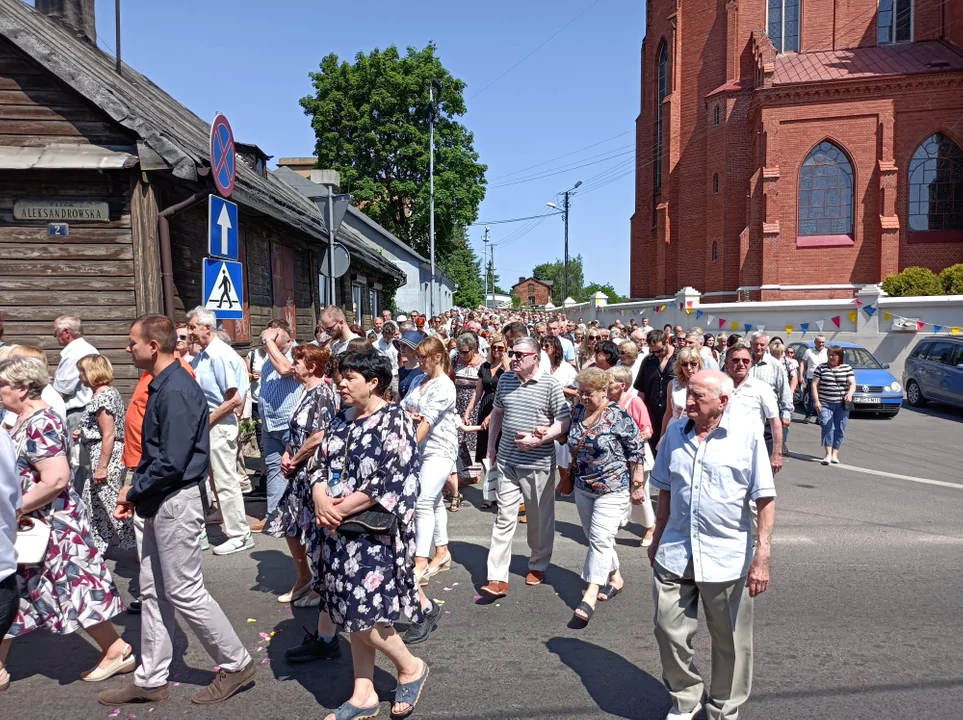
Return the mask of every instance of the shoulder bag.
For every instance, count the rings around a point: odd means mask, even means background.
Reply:
[[[398,528],[398,519],[396,515],[375,505],[345,517],[337,528],[337,532],[347,538],[355,538],[363,536],[388,535],[394,535]],[[345,444],[344,459],[342,473],[346,472],[348,465],[348,457],[351,437],[353,426],[349,429]]]
[[[35,565],[42,564],[46,556],[51,534],[51,527],[46,523],[37,519],[25,516],[20,519],[17,530],[15,542],[15,548],[18,565]]]

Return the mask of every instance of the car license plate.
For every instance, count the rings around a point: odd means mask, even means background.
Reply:
[[[863,396],[865,397],[859,397],[855,400],[860,403],[873,404],[881,404],[882,399],[878,397],[869,397]]]

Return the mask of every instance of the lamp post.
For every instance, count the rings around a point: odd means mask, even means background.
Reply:
[[[434,94],[437,89],[440,98],[442,83],[437,78],[432,80],[429,88],[430,96],[429,113],[430,135],[430,166],[429,170],[430,176],[430,254],[431,276],[429,286],[429,306],[430,317],[434,317],[435,273],[435,244],[434,211],[435,198],[434,193],[434,126],[438,108],[436,104]]]
[[[485,226],[485,234],[481,237],[484,244],[485,276],[485,307],[489,308],[489,285],[493,262],[489,264],[488,257],[488,244],[490,241],[490,230],[489,226]],[[492,286],[492,294],[494,293],[494,289]]]
[[[577,181],[574,186],[563,193],[564,198],[562,212],[564,216],[564,290],[565,299],[569,297],[569,262],[568,239],[570,199],[570,194],[574,194],[574,190],[581,186],[582,181]],[[547,206],[558,209],[556,204],[548,201]]]

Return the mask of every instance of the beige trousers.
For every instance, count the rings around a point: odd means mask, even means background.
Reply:
[[[173,651],[170,632],[175,622],[174,609],[178,610],[208,653],[223,670],[234,673],[253,661],[223,611],[204,586],[200,540],[204,520],[199,488],[195,484],[165,499],[155,516],[145,519],[135,515],[135,526],[139,525],[143,539],[140,575],[142,608],[141,623],[141,663],[135,671],[135,685],[144,688],[156,688],[166,684]]]
[[[224,533],[230,538],[244,537],[251,531],[246,518],[240,478],[238,471],[238,425],[223,422],[210,427],[210,463],[223,522]]]
[[[663,670],[663,679],[677,712],[690,712],[696,708],[704,693],[704,682],[694,665],[692,641],[698,627],[698,604],[701,597],[707,627],[711,641],[711,677],[708,696],[705,703],[707,720],[735,720],[750,694],[753,663],[753,601],[748,592],[745,577],[726,583],[698,583],[693,579],[692,560],[680,578],[656,563],[653,574],[653,596],[655,607],[655,634],[659,647]]]
[[[555,466],[545,470],[525,469],[510,465],[498,465],[500,476],[496,490],[497,514],[493,528],[488,561],[488,580],[508,582],[512,542],[517,523],[519,506],[523,501],[526,506],[528,544],[531,550],[529,570],[545,571],[550,562],[553,550],[555,513],[554,507],[555,493]]]

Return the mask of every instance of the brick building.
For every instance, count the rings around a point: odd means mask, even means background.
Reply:
[[[519,299],[522,307],[544,306],[550,303],[552,298],[553,281],[539,280],[532,277],[528,278],[520,277],[519,282],[514,285],[512,290],[512,294]]]
[[[642,109],[637,121],[636,205],[631,224],[632,297],[668,295],[687,285],[715,295],[775,299],[846,296],[854,285],[870,284],[913,264],[938,270],[963,259],[963,2],[956,0],[733,0],[691,4],[670,0],[651,0],[647,5],[647,34],[642,47]]]

